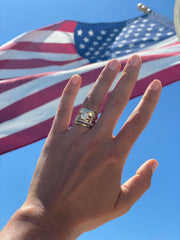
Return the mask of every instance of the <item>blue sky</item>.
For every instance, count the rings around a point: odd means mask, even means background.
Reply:
[[[179,141],[180,125],[178,125],[178,119],[180,119],[180,111],[179,109],[180,97],[179,91],[180,81],[164,88],[158,105],[152,118],[148,126],[134,146],[130,154],[124,169],[123,181],[132,176],[140,165],[145,161],[151,158],[156,158],[159,162],[159,167],[153,178],[151,188],[136,205],[132,208],[128,214],[105,225],[91,232],[86,233],[80,236],[78,240],[110,240],[133,240],[139,239],[154,240],[180,240],[180,222],[179,218],[180,214],[180,173],[179,175],[180,163],[179,159],[180,155]],[[33,0],[29,1],[19,0],[1,0],[0,17],[0,45],[20,34],[28,31],[67,19],[88,22],[111,22],[124,20],[141,15],[137,9],[138,0],[93,0],[89,1],[83,0],[68,0],[64,1],[54,0]],[[14,211],[18,209],[22,204],[26,197],[34,169],[36,165],[44,140],[38,142],[12,152],[0,156],[0,229],[4,226]],[[151,1],[145,0],[142,2],[146,4],[152,9],[169,18],[173,19],[173,15],[174,1],[170,0]],[[138,102],[140,97],[130,101],[116,128],[115,134]]]

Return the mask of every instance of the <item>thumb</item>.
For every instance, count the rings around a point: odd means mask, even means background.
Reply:
[[[126,213],[137,200],[150,188],[151,184],[151,179],[154,172],[158,166],[158,162],[156,160],[152,159],[146,162],[137,170],[136,175],[135,175],[125,182],[121,187],[121,193],[118,205],[122,212]]]

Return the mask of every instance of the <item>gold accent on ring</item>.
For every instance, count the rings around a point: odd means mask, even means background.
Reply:
[[[75,121],[75,124],[84,126],[89,128],[93,127],[97,118],[97,114],[93,111],[87,108],[81,108],[79,113],[76,117],[74,123]]]

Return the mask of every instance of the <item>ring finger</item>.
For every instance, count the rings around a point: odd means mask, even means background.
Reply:
[[[121,65],[119,61],[117,60],[111,60],[103,70],[99,76],[92,89],[91,89],[82,105],[82,108],[86,108],[96,113],[97,114],[99,113],[102,105],[109,89],[112,83],[120,70]],[[83,126],[74,124],[72,127],[73,129],[77,129],[79,133],[87,132],[88,128]]]

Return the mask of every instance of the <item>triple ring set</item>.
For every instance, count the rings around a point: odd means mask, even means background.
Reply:
[[[93,111],[87,108],[81,108],[78,115],[76,117],[74,123],[75,121],[75,124],[83,126],[88,128],[92,128],[94,125],[97,119],[97,114]]]

